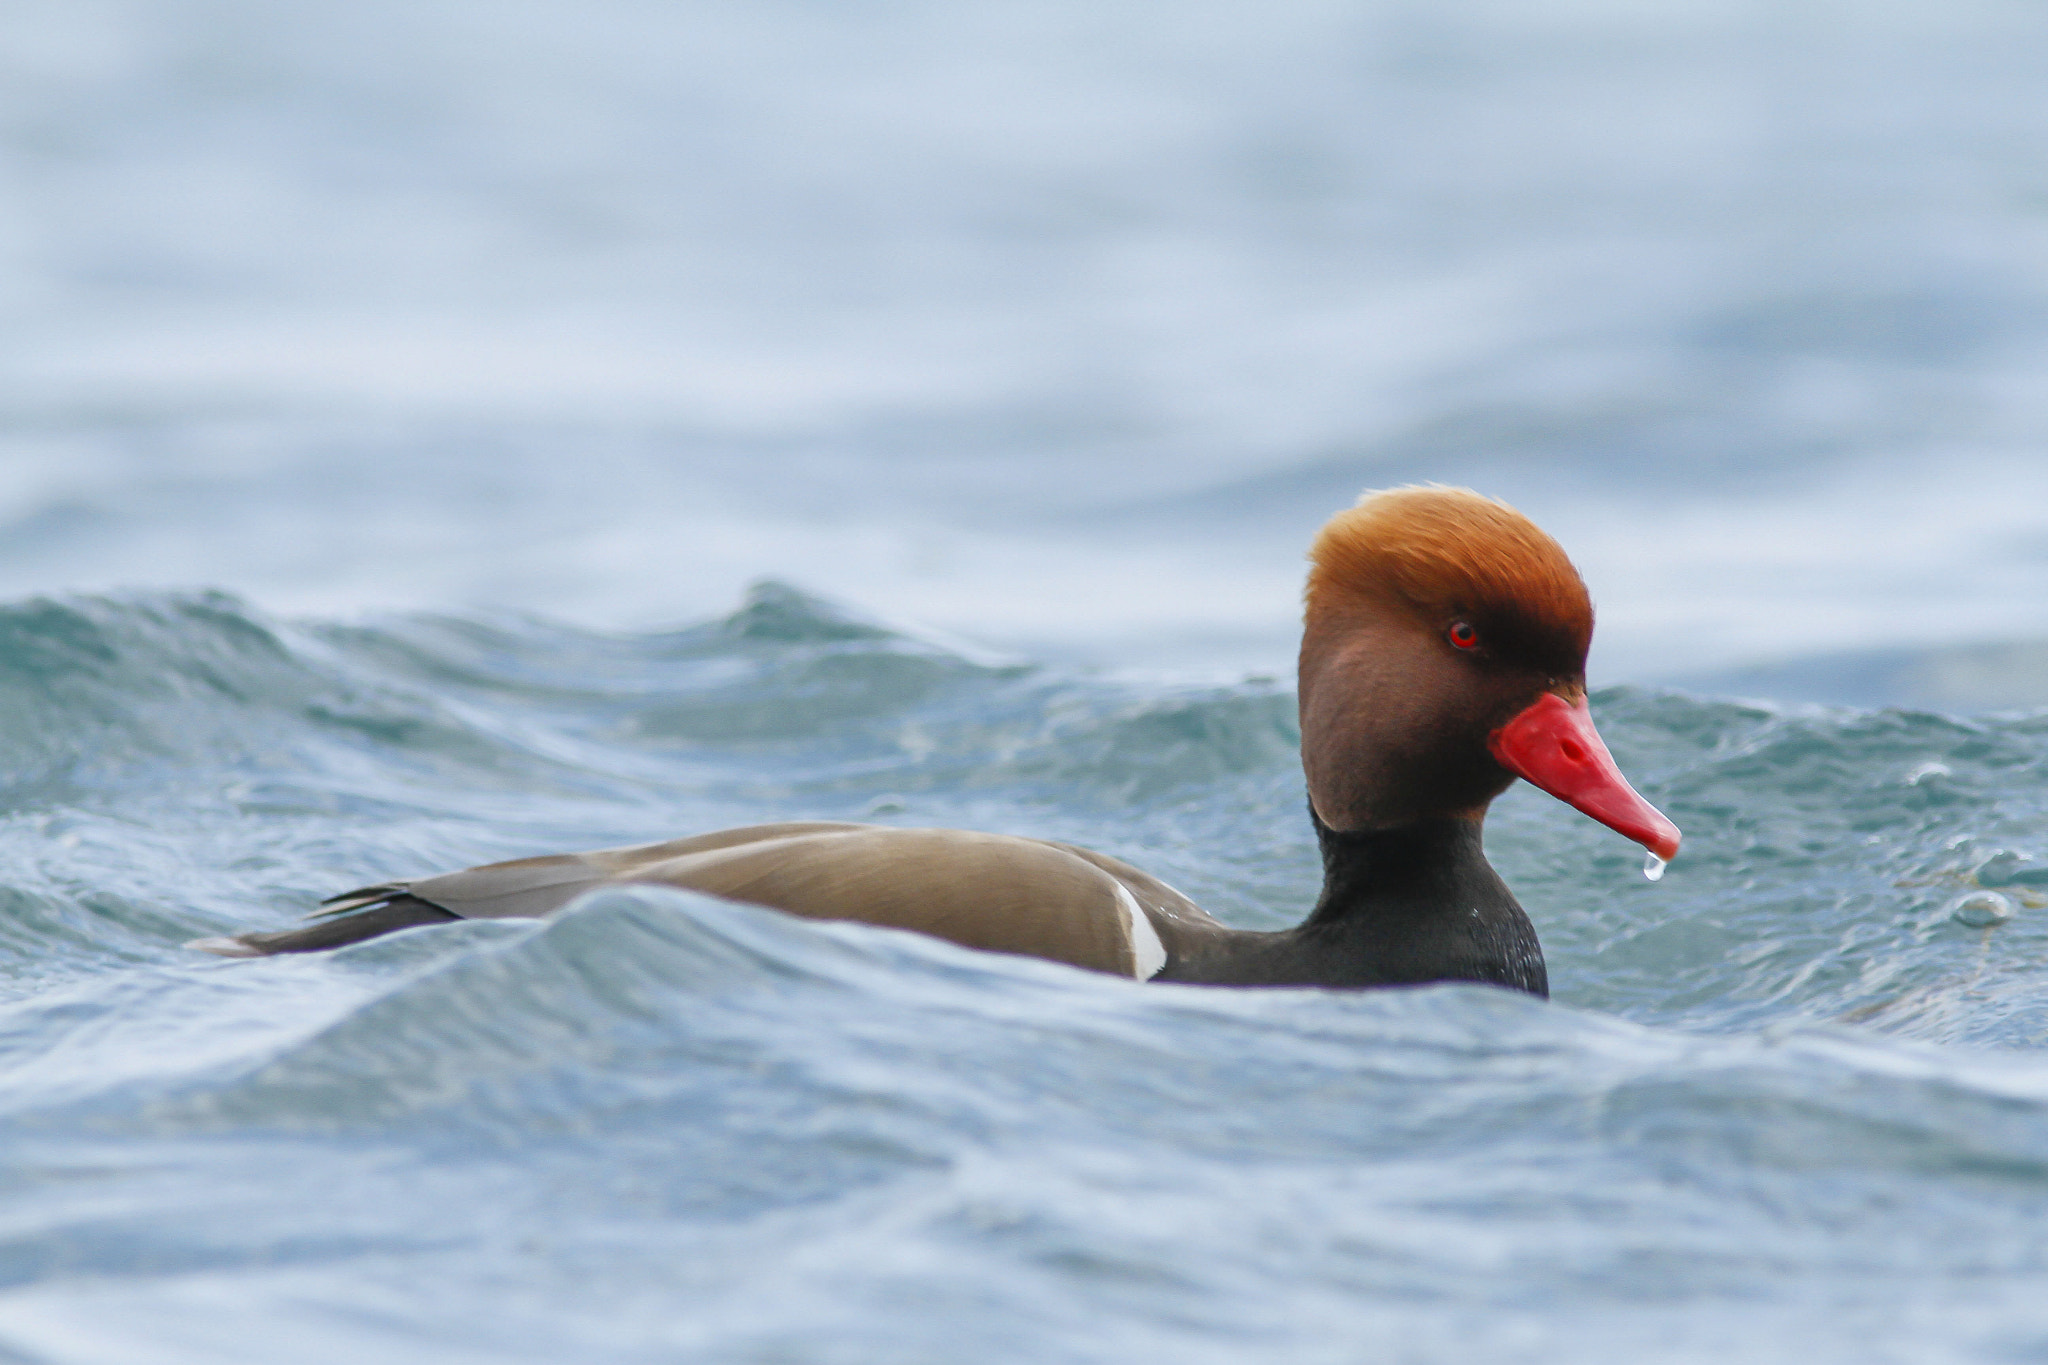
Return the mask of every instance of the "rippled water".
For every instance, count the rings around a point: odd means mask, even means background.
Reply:
[[[1553,0],[863,4],[709,0],[0,0],[0,1361],[95,1365],[401,1361],[1024,1362],[2001,1362],[2048,1359],[2048,421],[2048,9],[2003,0],[1730,6]],[[790,816],[969,826],[1066,839],[1132,859],[1240,926],[1290,924],[1317,890],[1288,681],[1306,536],[1361,488],[1420,478],[1470,483],[1520,505],[1572,551],[1602,610],[1593,678],[1686,684],[1601,690],[1594,705],[1622,765],[1686,830],[1684,854],[1653,884],[1635,846],[1523,787],[1496,807],[1489,849],[1542,933],[1553,1002],[1462,986],[1355,995],[1158,988],[644,889],[597,896],[550,924],[452,924],[317,957],[226,963],[182,950],[190,937],[289,924],[320,897],[371,880]],[[977,641],[867,620],[763,576]]]
[[[1296,762],[1291,695],[1271,683],[1170,687],[967,656],[764,584],[731,616],[668,634],[600,635],[536,619],[414,616],[351,624],[273,619],[221,594],[45,598],[0,607],[0,763],[4,763],[0,1344],[22,1360],[1436,1361],[2028,1359],[2048,1350],[2048,976],[2041,971],[2048,904],[2024,857],[1985,869],[2018,910],[2001,928],[1967,928],[1949,913],[1987,858],[2042,850],[2048,718],[1759,707],[1623,688],[1594,699],[1618,758],[1689,835],[1663,882],[1644,881],[1638,849],[1524,787],[1502,800],[1489,847],[1543,934],[1556,1001],[1463,986],[1356,994],[1144,986],[859,926],[827,925],[652,889],[599,894],[546,925],[496,921],[427,928],[324,956],[217,962],[180,949],[194,935],[289,922],[316,897],[370,878],[796,814],[986,827],[1081,841],[1158,871],[1234,924],[1277,927],[1303,912],[1318,876]]]
[[[1360,488],[1432,478],[1513,501],[1571,549],[1601,603],[1600,676],[1660,680],[1812,653],[2048,638],[2048,212],[2048,9],[2014,0],[1629,5],[1588,0],[1127,0],[1126,4],[757,0],[0,0],[0,601],[51,589],[220,586],[290,613],[509,607],[630,629],[714,615],[756,577],[782,577],[1042,658],[1280,670],[1289,658],[1302,546]],[[2041,705],[2039,687],[1904,677],[1870,700]]]

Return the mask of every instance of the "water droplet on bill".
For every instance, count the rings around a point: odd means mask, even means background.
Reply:
[[[1666,861],[1652,852],[1646,854],[1642,872],[1648,881],[1655,882],[1661,880],[1668,865]]]

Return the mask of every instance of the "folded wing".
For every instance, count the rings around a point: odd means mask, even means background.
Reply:
[[[1096,971],[1146,978],[1164,967],[1179,925],[1212,921],[1170,888],[1114,859],[1051,842],[955,830],[901,829],[831,822],[793,822],[740,828],[655,844],[515,860],[412,881],[369,886],[332,899],[319,922],[297,930],[200,941],[196,946],[228,956],[255,956],[329,948],[405,927],[460,918],[536,918],[550,915],[587,891],[609,884],[669,885],[819,920],[848,920],[927,933],[965,946],[1045,958]]]

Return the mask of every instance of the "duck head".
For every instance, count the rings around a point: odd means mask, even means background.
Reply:
[[[1476,819],[1519,776],[1669,860],[1679,848],[1678,829],[1627,784],[1593,725],[1586,702],[1585,663],[1593,627],[1593,607],[1580,575],[1557,543],[1512,507],[1461,488],[1411,487],[1369,494],[1325,525],[1311,549],[1299,691],[1304,763],[1312,805],[1322,823],[1337,832],[1387,829],[1444,816]]]

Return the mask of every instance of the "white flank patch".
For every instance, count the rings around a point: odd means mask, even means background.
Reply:
[[[1166,965],[1167,953],[1149,917],[1121,881],[1113,880],[1118,900],[1127,917],[1136,979],[1149,980]]]

